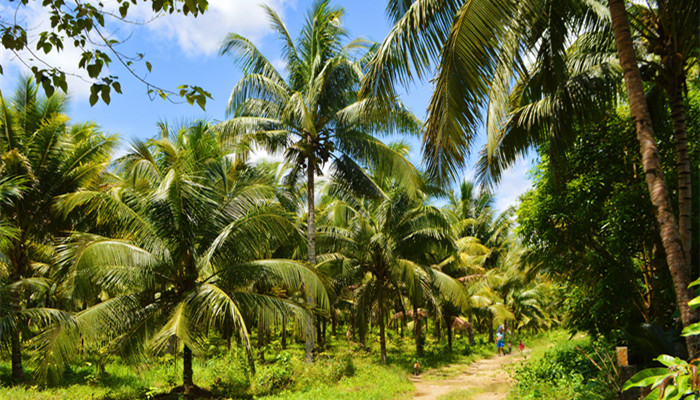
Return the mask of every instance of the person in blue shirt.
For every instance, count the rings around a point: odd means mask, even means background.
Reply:
[[[498,355],[505,355],[504,348],[504,330],[503,326],[499,326],[497,330],[496,337],[496,343]]]

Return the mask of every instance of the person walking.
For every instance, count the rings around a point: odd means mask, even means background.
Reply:
[[[503,326],[499,326],[497,330],[496,337],[496,342],[497,352],[499,356],[504,355],[505,355],[504,348],[504,330]]]

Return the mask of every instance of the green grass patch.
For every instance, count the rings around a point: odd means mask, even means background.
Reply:
[[[293,343],[283,351],[277,341],[266,347],[265,362],[256,361],[256,375],[251,375],[241,349],[234,348],[229,351],[221,341],[213,340],[205,357],[195,357],[193,365],[195,384],[212,392],[221,399],[304,399],[308,398],[327,399],[393,399],[410,398],[414,388],[409,378],[416,360],[420,362],[424,379],[435,380],[450,378],[464,373],[473,361],[494,355],[495,348],[485,337],[477,336],[477,345],[469,346],[466,336],[455,335],[452,351],[448,351],[446,339],[439,343],[432,337],[427,338],[424,357],[415,357],[415,345],[412,337],[401,338],[394,332],[390,332],[388,339],[388,361],[386,365],[380,363],[378,340],[374,335],[368,337],[368,348],[362,349],[356,344],[349,343],[343,338],[329,338],[328,342],[313,364],[304,363],[303,343]],[[10,360],[0,361],[0,398],[23,400],[81,400],[85,399],[106,400],[146,399],[156,397],[161,399],[182,381],[182,358],[169,355],[155,357],[136,365],[128,364],[117,358],[106,359],[103,372],[99,367],[99,359],[88,354],[74,361],[59,382],[47,387],[10,385]],[[27,352],[26,366],[32,353]]]

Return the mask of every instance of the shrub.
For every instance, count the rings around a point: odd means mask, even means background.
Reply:
[[[266,393],[274,393],[289,387],[293,381],[293,369],[291,361],[291,357],[288,353],[284,352],[277,355],[275,364],[261,366],[255,376],[255,392],[259,394]]]
[[[593,346],[589,340],[576,340],[558,343],[551,349],[538,356],[534,356],[528,363],[516,370],[516,378],[518,383],[510,395],[509,399],[577,400],[602,400],[613,399],[614,395],[601,378],[601,373],[597,368],[581,351],[591,354],[595,353]]]
[[[243,351],[239,349],[235,349],[219,357],[213,358],[207,364],[208,369],[212,374],[212,390],[217,393],[225,395],[229,395],[245,393],[251,386],[250,373]]]

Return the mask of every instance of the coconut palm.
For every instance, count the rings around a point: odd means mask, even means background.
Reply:
[[[605,16],[591,29],[582,33],[566,50],[556,55],[560,60],[553,64],[548,56],[540,59],[528,67],[528,73],[521,76],[520,81],[511,89],[507,105],[491,102],[488,143],[479,162],[479,173],[484,181],[498,180],[503,169],[509,166],[531,146],[548,142],[550,158],[556,166],[553,172],[566,166],[559,160],[576,130],[567,128],[576,120],[596,120],[614,100],[622,84],[621,75],[609,19]],[[691,211],[691,176],[683,99],[683,90],[689,70],[693,66],[698,54],[698,19],[693,17],[697,12],[698,2],[674,2],[663,1],[644,4],[631,4],[629,10],[632,30],[645,79],[651,80],[668,95],[673,120],[676,145],[679,196],[678,200],[679,230],[688,264],[690,263],[691,233],[690,225]],[[557,66],[563,71],[551,73]]]
[[[686,0],[676,1],[661,0],[640,4],[630,4],[629,11],[632,34],[642,39],[636,42],[643,44],[645,52],[637,51],[648,56],[640,59],[644,79],[652,79],[667,94],[673,121],[678,179],[678,220],[680,237],[687,262],[691,265],[692,231],[691,221],[692,207],[692,178],[688,146],[684,94],[687,78],[691,73],[690,69],[696,66],[700,52],[700,20],[696,17],[700,11],[700,6],[697,1]]]
[[[32,335],[30,328],[33,324],[47,321],[52,318],[63,318],[60,311],[40,307],[39,300],[43,298],[49,283],[54,246],[64,231],[71,229],[73,219],[64,217],[54,209],[54,199],[58,196],[92,186],[102,173],[117,142],[116,136],[104,135],[94,123],[70,124],[64,112],[67,104],[64,96],[56,94],[47,98],[37,95],[37,88],[32,79],[25,78],[20,80],[13,97],[5,97],[0,93],[0,160],[0,181],[6,193],[0,205],[0,222],[12,233],[0,241],[3,307],[0,331],[0,341],[11,349],[13,381],[21,381],[24,376],[22,361],[22,343]],[[22,184],[9,189],[11,181]],[[8,195],[7,190],[14,191],[14,195]]]
[[[609,4],[614,35],[630,106],[630,112],[635,122],[647,184],[656,216],[669,270],[673,280],[677,304],[680,310],[681,318],[684,327],[696,322],[698,318],[698,312],[687,305],[692,297],[688,287],[690,281],[690,270],[685,256],[677,222],[672,208],[654,135],[653,127],[644,92],[641,74],[637,63],[624,0],[609,0]],[[686,342],[689,354],[695,354],[698,350],[698,337],[688,335]]]
[[[278,245],[299,236],[290,219],[275,201],[274,176],[257,168],[250,168],[240,161],[246,158],[228,153],[215,132],[202,122],[173,130],[163,125],[162,137],[146,142],[135,142],[130,153],[119,160],[122,183],[103,191],[80,191],[61,197],[58,207],[66,212],[81,209],[102,234],[77,233],[61,252],[63,271],[73,289],[98,290],[101,302],[76,314],[70,324],[57,324],[38,338],[39,350],[43,358],[40,373],[47,374],[49,366],[61,366],[73,353],[80,339],[105,340],[106,351],[117,351],[126,358],[181,345],[183,354],[183,387],[174,389],[188,393],[196,390],[192,374],[192,356],[203,351],[203,343],[209,328],[236,333],[252,360],[246,322],[253,317],[271,319],[292,313],[304,314],[304,307],[272,295],[257,293],[255,284],[282,284],[295,289],[302,288],[321,307],[327,307],[327,298],[322,284],[313,272],[297,261],[268,258]]]
[[[328,1],[315,1],[295,43],[283,22],[273,10],[266,6],[272,29],[280,39],[286,74],[286,79],[248,39],[233,33],[228,34],[221,45],[220,53],[234,55],[244,71],[244,77],[233,87],[226,112],[232,118],[221,125],[221,129],[229,136],[253,142],[268,151],[285,150],[285,160],[294,165],[290,181],[306,176],[308,260],[312,265],[316,263],[315,222],[315,178],[325,163],[332,159],[335,172],[338,177],[363,175],[357,163],[380,163],[394,167],[394,174],[409,170],[410,162],[372,135],[378,133],[417,133],[421,124],[395,97],[389,106],[380,108],[372,97],[358,102],[357,94],[368,55],[367,50],[371,43],[358,38],[344,45],[347,33],[342,27],[343,9],[330,6]],[[312,360],[313,334],[307,333],[307,360]],[[413,175],[396,176],[409,181]]]
[[[454,247],[448,221],[442,211],[435,207],[423,204],[423,200],[396,184],[392,185],[390,177],[386,174],[369,172],[377,190],[381,191],[382,197],[378,199],[365,198],[352,193],[347,186],[339,183],[331,184],[326,188],[332,195],[324,206],[324,225],[321,231],[324,247],[330,251],[320,256],[319,269],[351,285],[355,324],[362,340],[370,321],[379,325],[380,347],[382,362],[386,362],[386,324],[393,308],[404,316],[409,314],[403,307],[403,297],[407,297],[413,305],[412,315],[416,331],[417,353],[421,353],[420,338],[420,316],[423,311],[417,309],[420,304],[430,303],[434,307],[442,296],[462,308],[466,304],[464,288],[459,282],[443,272],[434,262],[432,254]]]
[[[423,151],[429,171],[442,180],[450,179],[463,167],[473,139],[484,119],[480,112],[488,103],[505,104],[510,84],[525,71],[525,59],[531,57],[547,60],[548,54],[561,54],[569,40],[584,31],[594,15],[609,15],[632,115],[635,122],[648,188],[657,219],[684,327],[695,321],[698,313],[686,305],[690,299],[688,266],[663,173],[635,53],[624,0],[610,0],[608,9],[598,1],[480,0],[418,0],[414,1],[390,0],[387,10],[395,25],[378,50],[376,57],[371,61],[362,94],[393,99],[395,82],[408,83],[414,74],[421,78],[434,60],[438,66],[434,92],[428,108],[429,114],[423,142]],[[492,123],[492,112],[499,108],[489,106],[488,122]],[[688,337],[688,346],[694,348],[695,338]],[[678,12],[692,14],[690,9],[684,8]],[[531,53],[532,48],[539,48],[545,51]],[[550,71],[556,73],[566,69],[556,68]],[[546,46],[536,47],[539,42]]]
[[[486,189],[477,192],[475,184],[465,180],[460,186],[459,197],[452,190],[448,194],[448,203],[446,207],[454,235],[457,239],[457,252],[442,261],[441,265],[444,271],[457,278],[467,286],[469,308],[465,310],[468,314],[468,321],[472,322],[474,314],[486,318],[490,321],[494,318],[499,319],[510,318],[501,298],[488,285],[484,286],[488,275],[502,260],[508,254],[510,229],[512,225],[512,210],[507,210],[499,214],[493,209],[494,195]],[[468,330],[470,344],[474,344],[473,329]],[[489,331],[492,336],[493,328],[492,322]]]

